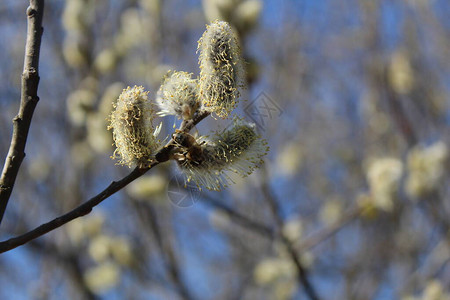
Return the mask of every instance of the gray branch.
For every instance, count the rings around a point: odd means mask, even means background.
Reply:
[[[21,88],[21,101],[18,115],[13,120],[13,132],[10,146],[1,176],[0,181],[0,224],[2,220],[20,167],[25,155],[25,147],[30,126],[33,114],[39,98],[37,95],[39,80],[39,58],[42,32],[43,34],[42,22],[44,6],[44,0],[30,0],[30,5],[26,12],[28,20],[28,24],[24,63]]]

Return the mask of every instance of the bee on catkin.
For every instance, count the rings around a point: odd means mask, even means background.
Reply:
[[[192,74],[180,71],[182,72],[169,72],[166,76],[157,94],[156,101],[161,111],[157,114],[161,116],[170,115],[175,115],[185,120],[192,119],[200,107],[200,103],[197,80],[191,78]]]
[[[216,21],[209,25],[199,41],[198,44],[200,72],[199,85],[200,94],[205,109],[215,113],[221,117],[227,117],[237,104],[237,99],[240,95],[239,88],[243,86],[244,76],[240,51],[236,36],[229,24],[223,21]]]
[[[262,162],[262,158],[268,151],[267,143],[256,131],[255,124],[248,123],[239,118],[235,118],[232,125],[227,129],[217,134],[210,140],[202,138],[193,141],[191,136],[188,138],[178,136],[177,138],[183,141],[182,145],[185,149],[185,155],[177,159],[178,164],[187,177],[187,181],[193,181],[199,186],[203,186],[211,190],[219,190],[227,185],[230,179],[225,171],[232,171],[244,177],[251,174]]]
[[[113,110],[110,116],[110,124],[107,129],[112,129],[113,133],[113,137],[116,148],[112,157],[119,159],[119,164],[126,165],[130,167],[133,165],[144,166],[148,164],[154,151],[159,147],[159,142],[157,139],[161,125],[155,129],[152,123],[154,116],[154,111],[148,98],[148,94],[142,86],[134,86],[133,88],[129,87],[123,90],[115,104],[113,104]]]
[[[176,159],[180,168],[185,175],[188,182],[193,181],[201,190],[201,186],[207,187],[207,189],[219,191],[222,186],[226,186],[228,181],[223,172],[224,163],[218,156],[216,145],[212,141],[203,140],[199,143],[195,143],[201,148],[187,148],[184,157],[179,157]],[[192,153],[196,154],[193,158]]]

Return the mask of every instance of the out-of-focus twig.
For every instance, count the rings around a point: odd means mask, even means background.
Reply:
[[[39,58],[42,32],[43,34],[42,22],[44,6],[44,0],[30,0],[30,5],[26,12],[28,20],[27,37],[26,42],[24,64],[21,87],[21,101],[18,115],[13,120],[13,132],[9,150],[4,165],[0,180],[0,225],[2,220],[20,167],[25,155],[25,147],[32,118],[35,108],[39,100],[37,95],[39,80]]]
[[[310,236],[303,239],[298,246],[295,247],[297,252],[301,253],[306,251],[314,247],[328,238],[334,235],[346,225],[350,222],[354,220],[363,213],[364,209],[356,206],[351,208],[343,214],[341,218],[332,224],[321,229],[314,233]]]
[[[387,102],[389,106],[392,119],[396,123],[399,130],[402,134],[410,148],[418,142],[418,138],[414,128],[413,124],[406,114],[402,106],[401,100],[389,84],[388,79],[387,70],[383,70],[383,74],[381,76],[379,85],[385,87],[386,96]]]
[[[349,223],[357,219],[360,215],[364,213],[364,209],[358,206],[355,206],[348,209],[338,220],[333,223],[318,230],[300,241],[294,248],[299,253],[305,252],[321,243],[335,234],[342,229]],[[241,214],[232,208],[208,196],[202,196],[203,203],[210,205],[224,212],[238,224],[251,231],[269,239],[275,238],[274,230],[270,228],[270,227],[255,221],[242,214]]]
[[[294,247],[292,243],[283,233],[282,229],[284,226],[284,221],[283,221],[280,208],[273,194],[271,189],[268,184],[267,178],[264,178],[262,185],[262,189],[270,209],[276,222],[278,235],[285,246],[297,270],[297,277],[300,285],[304,287],[305,292],[310,300],[317,300],[321,298],[319,298],[315,289],[311,283],[308,277],[307,271],[303,266],[301,262],[300,257],[297,251]]]
[[[205,194],[201,196],[204,201],[201,202],[204,203],[222,211],[225,213],[240,225],[244,228],[260,234],[269,238],[272,239],[274,238],[274,230],[270,228],[270,227],[256,221],[252,220],[248,217],[240,213],[234,209],[209,196]]]
[[[194,299],[186,285],[184,283],[181,277],[181,272],[178,260],[175,254],[173,245],[170,242],[170,237],[164,235],[160,230],[161,226],[158,224],[157,215],[153,208],[149,205],[146,210],[149,215],[149,222],[162,256],[165,260],[168,273],[172,281],[176,286],[182,298],[186,300],[190,300]]]
[[[67,271],[68,275],[72,278],[72,282],[77,292],[77,296],[82,296],[83,299],[90,300],[97,300],[100,298],[94,294],[86,285],[83,279],[83,274],[79,259],[76,252],[72,251],[68,251],[64,252],[57,248],[57,246],[53,243],[43,243],[37,240],[35,240],[28,244],[32,247],[34,251],[36,251],[45,256],[53,258],[58,265]]]
[[[356,206],[350,208],[335,222],[318,230],[309,236],[301,240],[298,245],[295,245],[295,249],[299,253],[305,252],[321,243],[335,234],[342,229],[349,223],[353,221],[364,212],[364,209]],[[273,229],[265,225],[253,220],[242,214],[241,214],[232,208],[210,197],[203,195],[202,198],[204,203],[214,207],[224,212],[238,224],[251,231],[269,239],[275,238],[275,234]]]

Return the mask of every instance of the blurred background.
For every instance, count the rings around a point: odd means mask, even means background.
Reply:
[[[121,90],[130,85],[144,85],[153,100],[163,77],[169,69],[199,73],[196,47],[206,24],[216,19],[229,21],[238,32],[246,62],[248,88],[244,90],[235,113],[255,123],[271,148],[262,168],[220,192],[185,190],[174,163],[160,165],[96,207],[91,213],[21,247],[0,255],[0,299],[415,299],[438,300],[450,299],[450,191],[449,184],[450,102],[450,2],[446,0],[348,0],[344,1],[284,0],[109,0],[46,0],[40,63],[40,101],[34,114],[24,160],[0,230],[1,241],[23,233],[76,207],[131,171],[112,160],[112,139],[106,119]],[[18,112],[26,30],[26,1],[1,1],[0,6],[0,130],[0,155],[6,157],[12,130],[12,119]],[[195,128],[202,136],[225,126],[231,121],[209,118]],[[170,117],[162,118],[164,136],[169,135],[180,121]]]

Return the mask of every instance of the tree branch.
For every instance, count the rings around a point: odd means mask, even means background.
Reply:
[[[71,211],[22,235],[0,243],[0,253],[6,252],[41,236],[77,218],[85,215],[91,212],[93,208],[107,198],[121,189],[134,180],[142,175],[158,163],[153,163],[150,167],[142,168],[137,167],[128,175],[119,181],[113,182],[105,189],[100,193]]]
[[[100,193],[95,196],[71,211],[26,233],[17,237],[1,242],[0,243],[0,253],[2,253],[13,249],[41,236],[75,219],[91,212],[94,207],[136,179],[144,174],[149,170],[161,162],[153,161],[148,167],[142,168],[137,167],[128,175],[119,181],[113,182],[105,189]],[[187,132],[191,130],[198,123],[210,114],[207,112],[201,112],[198,116],[191,120],[182,122],[179,130]],[[162,150],[174,143],[171,139]]]
[[[178,291],[180,295],[183,300],[191,300],[195,299],[191,294],[188,288],[182,279],[182,273],[180,269],[178,260],[176,256],[174,248],[170,241],[170,238],[166,236],[161,232],[157,217],[157,213],[151,205],[147,205],[146,213],[150,216],[149,219],[150,227],[153,233],[162,257],[166,266],[168,275]]]
[[[0,179],[0,225],[3,218],[4,213],[14,186],[15,181],[20,167],[25,155],[25,147],[33,113],[39,99],[37,95],[39,80],[39,58],[42,32],[43,34],[42,22],[44,6],[44,0],[30,0],[30,5],[26,12],[28,19],[27,37],[25,50],[24,67],[22,76],[21,95],[21,102],[18,115],[13,120],[13,133],[9,150]]]
[[[355,206],[343,213],[342,217],[335,222],[327,226],[322,228],[315,232],[310,236],[303,238],[298,245],[293,246],[296,252],[300,254],[309,250],[334,235],[348,224],[353,221],[359,216],[365,212],[365,209]],[[249,230],[266,238],[272,240],[276,237],[273,229],[266,225],[252,220],[248,217],[239,213],[232,208],[206,195],[202,195],[202,202],[222,211],[231,217],[236,223],[244,228]]]
[[[229,206],[207,195],[202,195],[202,203],[204,203],[222,211],[232,218],[237,224],[241,226],[245,229],[250,230],[272,240],[275,236],[274,230],[268,226],[264,224],[257,222],[242,214],[235,210]]]
[[[321,229],[314,233],[310,236],[303,239],[299,245],[295,247],[297,253],[302,253],[314,247],[328,238],[334,235],[346,225],[354,220],[366,210],[356,206],[349,209],[348,211],[344,212],[343,216],[333,223]]]

